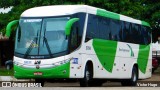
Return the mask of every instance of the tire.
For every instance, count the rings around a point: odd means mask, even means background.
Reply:
[[[138,77],[138,71],[136,67],[133,67],[132,72],[131,79],[124,80],[120,83],[124,86],[136,86],[137,85]]]
[[[91,86],[91,82],[93,77],[93,71],[91,69],[90,71],[87,65],[86,65],[84,74],[84,78],[80,80],[80,86],[82,87],[86,87]]]
[[[152,75],[155,71],[155,69],[152,69]]]
[[[35,79],[35,83],[41,83],[41,86],[44,87],[44,83],[45,83],[44,79]]]

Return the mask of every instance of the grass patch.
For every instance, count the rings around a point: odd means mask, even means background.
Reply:
[[[14,75],[14,71],[13,68],[9,70],[8,70],[5,68],[0,68],[0,76],[13,76]]]

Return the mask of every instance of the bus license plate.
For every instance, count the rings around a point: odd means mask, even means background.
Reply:
[[[34,72],[34,75],[42,75],[42,72]]]

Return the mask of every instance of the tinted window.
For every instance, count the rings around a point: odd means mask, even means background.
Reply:
[[[148,27],[143,26],[141,29],[143,34],[143,38],[144,44],[147,44],[145,45],[150,44],[151,40],[151,34]]]
[[[123,34],[123,38],[124,40],[122,41],[126,42],[130,42],[131,38],[130,40],[130,27],[131,27],[129,22],[124,22]]]
[[[132,24],[132,28],[131,32],[132,30],[131,37],[131,43],[134,43],[139,44],[140,42],[140,34],[138,30],[138,25],[136,24]]]
[[[79,21],[78,21],[73,24],[70,39],[71,37],[70,42],[71,45],[69,45],[70,47],[70,52],[74,51],[76,49],[80,46],[82,39],[84,25],[85,19],[86,14],[84,13],[79,13],[75,14],[71,17],[74,18],[79,18]]]
[[[118,41],[120,40],[119,34],[120,28],[120,22],[121,21],[112,19],[110,23],[110,28],[112,37],[111,35],[111,39],[113,40]]]
[[[98,26],[99,34],[99,38],[109,40],[111,39],[111,35],[108,33],[111,33],[110,24],[110,22],[111,20],[107,18],[102,17],[98,17]]]
[[[147,27],[142,26],[138,24],[127,22],[125,21],[121,21],[117,20],[104,17],[97,16],[93,15],[89,15],[88,22],[86,37],[86,40],[97,38],[101,39],[110,40],[125,42],[130,43],[140,44],[144,45],[145,44],[149,44],[151,42],[150,37],[151,37]]]
[[[97,27],[98,23],[98,19],[97,16],[93,15],[89,15],[88,18],[88,22],[86,34],[86,41],[87,41],[94,38],[99,38],[99,32]]]

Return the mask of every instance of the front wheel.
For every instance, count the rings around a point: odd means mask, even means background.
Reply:
[[[136,86],[137,85],[138,77],[138,71],[136,67],[133,67],[132,72],[131,79],[125,80],[124,80],[120,83],[124,86]]]
[[[90,71],[87,65],[85,68],[84,78],[80,80],[80,86],[82,87],[86,87],[90,86],[91,81],[93,77],[93,71],[91,69]]]

